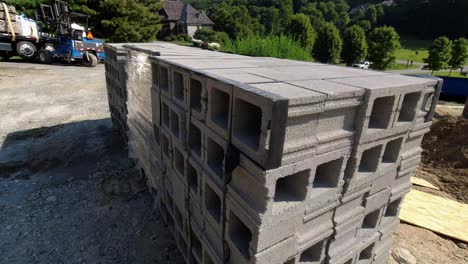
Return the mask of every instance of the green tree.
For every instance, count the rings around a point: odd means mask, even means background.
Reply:
[[[451,42],[448,38],[443,36],[438,38],[433,41],[432,45],[429,50],[429,56],[425,60],[432,72],[443,69],[448,68],[450,59],[451,59],[452,46]]]
[[[313,51],[314,58],[321,62],[326,63],[337,63],[339,59],[341,53],[342,45],[342,41],[337,28],[332,23],[326,22],[319,27],[317,31],[317,39]]]
[[[113,33],[109,38],[110,41],[115,42],[141,42],[154,40],[161,27],[160,21],[162,17],[158,13],[162,6],[162,3],[156,2],[149,0],[103,0],[100,2],[101,12],[101,23],[104,31]]]
[[[399,36],[393,27],[383,26],[385,27],[378,27],[371,31],[368,38],[368,59],[373,63],[372,68],[379,70],[384,70],[390,68],[394,64],[396,57],[396,50],[400,47]]]
[[[462,72],[464,65],[468,58],[468,46],[467,40],[463,38],[459,38],[459,39],[453,41],[452,48],[451,58],[449,62],[450,69],[450,73],[449,76],[450,76],[453,69],[455,69],[460,68]]]
[[[354,63],[364,59],[367,55],[367,47],[366,36],[364,30],[358,26],[355,25],[348,28],[345,32],[343,38],[343,45],[342,58],[348,66]]]
[[[308,51],[311,52],[315,42],[316,34],[311,24],[310,20],[308,16],[304,14],[297,14],[292,16],[290,21],[286,29],[285,33],[295,40],[300,42],[303,47]]]

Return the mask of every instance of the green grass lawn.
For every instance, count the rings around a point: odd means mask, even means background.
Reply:
[[[414,66],[408,65],[408,66],[407,68],[407,64],[397,64],[393,65],[390,69],[391,70],[407,70],[420,68],[416,65],[412,65]]]
[[[432,74],[436,76],[448,77],[449,75],[449,71],[436,71]],[[455,70],[451,73],[450,77],[467,78],[468,78],[468,76],[462,75],[460,74],[459,70]]]
[[[422,40],[407,36],[402,36],[400,40],[401,48],[397,50],[396,55],[397,59],[400,60],[419,62],[423,63],[424,58],[428,58],[428,48],[432,45],[432,40]]]

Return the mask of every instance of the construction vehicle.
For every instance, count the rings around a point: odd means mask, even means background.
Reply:
[[[16,35],[13,29],[7,33],[0,33],[0,57],[7,59],[13,56],[19,56],[26,60],[31,61],[37,58],[42,63],[50,64],[55,61],[72,62],[80,62],[84,65],[90,67],[96,66],[100,61],[103,62],[105,57],[103,45],[104,41],[94,38],[90,31],[86,31],[84,27],[76,27],[76,21],[86,19],[86,25],[88,16],[79,13],[69,12],[67,3],[59,0],[54,0],[51,5],[40,4],[36,12],[36,22],[42,25],[37,36],[24,36]]]

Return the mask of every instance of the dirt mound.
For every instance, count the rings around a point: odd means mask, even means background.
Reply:
[[[450,197],[468,204],[468,120],[455,117],[447,116],[434,122],[430,132],[424,138],[422,145],[424,151],[422,155],[422,170],[427,173],[430,177],[422,177],[436,184],[440,187],[442,192],[446,193]]]

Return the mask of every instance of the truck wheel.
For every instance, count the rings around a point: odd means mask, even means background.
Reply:
[[[94,54],[90,53],[88,53],[88,58],[90,59],[87,59],[85,55],[83,58],[83,64],[88,67],[94,67],[96,66],[98,62],[97,58]]]
[[[16,46],[17,54],[21,57],[26,60],[32,60],[36,57],[37,53],[37,50],[34,44],[28,41],[21,41],[16,44]]]
[[[52,64],[54,62],[54,58],[52,52],[51,52],[47,50],[41,49],[38,53],[38,58],[40,62],[40,63],[47,64]]]

